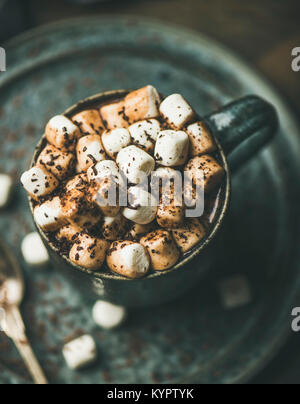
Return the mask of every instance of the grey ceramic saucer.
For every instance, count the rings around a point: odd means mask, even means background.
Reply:
[[[296,212],[299,199],[299,129],[285,104],[270,86],[229,51],[206,38],[180,29],[131,17],[108,17],[74,20],[40,28],[14,40],[7,45],[8,71],[0,75],[0,171],[9,171],[17,178],[28,165],[34,148],[49,117],[64,110],[79,99],[104,90],[137,87],[151,83],[167,94],[177,91],[183,93],[200,112],[205,114],[234,99],[250,93],[260,94],[276,105],[281,115],[282,132],[271,146],[244,167],[234,178],[232,208],[218,265],[210,277],[195,287],[194,292],[182,299],[162,307],[145,311],[132,312],[126,325],[117,331],[105,332],[94,326],[90,313],[91,308],[54,268],[40,271],[25,268],[28,288],[27,296],[23,309],[33,346],[52,383],[101,383],[160,382],[235,383],[247,381],[262,368],[279,349],[289,334],[291,308],[299,305],[300,278],[299,257],[299,216]],[[99,346],[99,362],[93,367],[80,373],[74,373],[67,369],[59,351],[64,341],[84,332],[93,334]],[[22,237],[33,228],[25,195],[19,186],[10,210],[0,213],[0,235],[18,251]],[[217,291],[217,282],[232,274],[244,274],[250,281],[253,294],[252,304],[230,312],[223,309]],[[21,362],[9,341],[0,332],[0,383],[29,381]]]

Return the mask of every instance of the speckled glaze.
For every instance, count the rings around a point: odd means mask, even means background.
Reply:
[[[231,208],[228,213],[215,264],[203,279],[188,294],[170,303],[142,310],[130,310],[128,320],[120,329],[112,331],[100,330],[91,318],[91,304],[53,264],[48,270],[31,270],[22,259],[19,247],[25,233],[35,230],[25,191],[18,185],[10,208],[0,213],[0,232],[24,268],[27,291],[22,309],[30,341],[51,383],[84,384],[97,383],[149,383],[153,382],[238,383],[247,381],[264,366],[279,349],[290,333],[291,309],[300,305],[299,197],[300,193],[300,131],[295,119],[281,97],[262,79],[228,50],[201,35],[139,18],[114,16],[66,21],[30,32],[5,45],[8,58],[8,71],[0,75],[0,171],[12,173],[17,183],[22,172],[29,167],[34,150],[49,118],[91,94],[112,89],[141,87],[151,82],[165,94],[170,94],[176,87],[204,117],[229,102],[250,94],[257,94],[274,104],[280,115],[281,131],[271,145],[246,164],[233,176]],[[99,349],[99,360],[93,367],[78,373],[68,369],[61,354],[63,342],[83,333],[93,334]],[[217,292],[219,281],[237,273],[246,276],[250,282],[253,298],[249,305],[230,311],[223,309]],[[0,383],[30,383],[30,378],[11,342],[0,331]],[[228,158],[232,168],[236,158],[233,152]],[[199,264],[196,256],[191,265],[197,270]]]
[[[221,162],[226,172],[218,215],[207,237],[186,256],[181,259],[175,266],[166,271],[157,271],[143,278],[134,280],[112,274],[106,265],[99,271],[92,271],[74,264],[70,259],[59,255],[59,251],[46,234],[37,226],[48,250],[58,269],[62,271],[85,293],[91,298],[102,298],[116,304],[134,308],[152,306],[174,300],[192,288],[214,264],[218,246],[216,240],[224,222],[229,207],[231,192],[231,174],[223,147],[230,153],[234,152],[242,143],[255,136],[255,141],[242,155],[237,157],[234,165],[235,169],[267,143],[276,133],[278,126],[278,121],[276,112],[272,106],[258,97],[250,96],[226,105],[218,111],[204,118],[210,128],[215,140]],[[125,89],[97,94],[80,101],[63,112],[64,116],[71,117],[78,112],[96,105],[105,104],[123,97],[129,93]],[[36,148],[31,166],[34,166],[47,141],[44,135]],[[198,256],[198,266],[194,268],[193,261]],[[33,214],[34,206],[29,198],[30,207]]]

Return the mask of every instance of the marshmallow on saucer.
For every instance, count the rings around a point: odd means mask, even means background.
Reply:
[[[149,154],[135,146],[130,146],[125,148],[120,151],[117,157],[117,163],[120,169],[127,178],[130,183],[134,184],[138,184],[144,181],[145,177],[149,176],[155,167],[155,162],[153,158]]]
[[[148,119],[150,120],[145,120],[137,122],[129,127],[128,129],[131,135],[133,142],[136,146],[141,148],[148,153],[153,153],[155,143],[157,140],[161,127],[160,122],[155,119]]]
[[[38,165],[43,166],[57,178],[62,179],[69,175],[74,166],[75,158],[73,153],[63,152],[59,150],[55,147],[49,144],[44,149],[41,153],[38,159]]]
[[[105,216],[103,220],[102,229],[101,228],[102,232],[104,238],[108,240],[113,241],[117,239],[121,239],[124,235],[126,231],[126,221],[124,217],[120,214],[116,215],[118,216],[112,217]]]
[[[100,108],[100,114],[101,116],[106,129],[110,130],[118,128],[127,128],[129,125],[128,119],[125,114],[125,107],[124,100],[120,102],[114,103],[106,105]]]
[[[84,335],[68,343],[63,347],[63,355],[67,364],[70,369],[74,370],[78,370],[91,364],[95,362],[97,358],[97,349],[96,344],[93,338],[89,335]]]
[[[79,169],[82,171],[87,171],[88,168],[96,164],[97,162],[105,160],[106,156],[105,151],[102,144],[101,137],[98,135],[89,135],[83,137],[78,141],[76,149],[77,153],[77,158]]]
[[[35,207],[34,212],[34,217],[36,224],[46,232],[53,231],[57,230],[63,226],[68,222],[64,215],[63,208],[61,203],[61,199],[57,196],[52,199],[45,202],[39,206]]]
[[[128,118],[131,123],[145,119],[149,119],[159,117],[159,107],[161,100],[157,89],[150,85],[132,92],[128,94],[125,98],[125,114]]]
[[[75,149],[76,145],[78,139],[82,136],[79,128],[68,118],[63,115],[59,115],[52,118],[48,123],[46,127],[46,135],[48,142],[54,146],[58,149],[64,151],[71,151]]]
[[[59,182],[53,174],[52,174],[43,167],[38,167],[36,166],[25,172],[21,177],[21,181],[24,187],[27,192],[33,199],[37,200],[42,197],[44,197],[52,193],[58,186]]]
[[[98,111],[94,109],[90,109],[92,110],[86,110],[79,113],[72,117],[73,122],[80,128],[81,132],[84,136],[91,135],[101,135],[104,129],[104,125]]]
[[[160,165],[168,167],[180,166],[186,163],[188,157],[189,147],[189,137],[185,132],[181,131],[166,130],[159,133],[155,148],[155,158]]]
[[[216,150],[216,146],[212,136],[206,126],[203,122],[197,122],[192,124],[187,127],[187,132],[189,136],[190,142],[190,153],[192,157],[199,156],[204,154],[208,154],[212,153]]]
[[[139,186],[135,186],[128,189],[128,200],[129,206],[123,210],[123,215],[129,220],[141,225],[145,225],[153,222],[156,216],[157,208],[157,201],[149,193]]]
[[[94,306],[92,311],[92,315],[94,320],[96,324],[104,329],[113,329],[121,325],[124,321],[127,315],[125,307],[115,305],[105,301],[97,301]]]
[[[146,275],[150,268],[150,259],[147,251],[141,244],[129,241],[118,241],[113,243],[108,251],[107,256],[107,264],[112,271],[119,274],[129,278],[134,279],[140,278]]]
[[[75,264],[90,270],[95,271],[100,270],[104,262],[106,256],[106,252],[109,246],[109,244],[104,240],[92,237],[86,234],[80,234],[78,238],[75,242],[70,252],[69,257],[71,261]]]
[[[108,156],[112,158],[112,159],[116,159],[116,158],[118,154],[123,148],[128,147],[131,143],[131,138],[130,134],[128,130],[124,128],[119,128],[108,131],[105,131],[102,135],[102,142],[106,152]]]
[[[7,205],[9,203],[12,192],[13,186],[13,182],[12,178],[8,175],[4,174],[0,174],[0,209],[5,208]]]
[[[29,234],[24,238],[22,242],[21,249],[24,259],[29,266],[45,266],[49,261],[49,256],[46,248],[43,243],[42,239],[38,233],[34,232]]]
[[[180,257],[180,253],[173,239],[171,234],[167,231],[161,230],[156,230],[142,238],[140,242],[147,250],[151,259],[152,268],[157,271],[163,271],[168,269],[174,266],[178,261]]]
[[[188,177],[193,183],[201,188],[206,192],[210,192],[220,184],[224,177],[225,173],[224,169],[214,158],[209,155],[204,155],[202,156],[195,157],[189,161],[185,168],[185,173],[186,171]]]
[[[242,307],[250,303],[252,299],[252,293],[250,285],[248,280],[245,276],[241,275],[237,275],[224,280],[220,282],[219,286],[219,290],[223,307],[228,310]]]
[[[172,234],[175,241],[178,247],[183,254],[191,250],[199,243],[203,240],[206,235],[206,231],[204,227],[197,218],[192,219],[186,219],[185,223],[179,228],[173,230]]]
[[[161,103],[160,108],[160,112],[162,116],[167,122],[169,125],[175,129],[182,129],[185,125],[189,123],[196,117],[195,113],[192,108],[184,98],[181,94],[173,94],[168,97]]]

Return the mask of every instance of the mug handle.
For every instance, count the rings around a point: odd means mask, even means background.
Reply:
[[[274,137],[279,127],[279,121],[277,113],[274,107],[269,103],[263,99],[254,95],[250,95],[233,102],[225,106],[218,111],[204,118],[204,121],[208,127],[216,136],[228,157],[228,161],[231,171],[234,172],[242,166],[247,161],[251,158]]]

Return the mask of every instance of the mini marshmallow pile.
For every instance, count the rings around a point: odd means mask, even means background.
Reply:
[[[213,138],[193,109],[181,95],[175,94],[161,100],[159,93],[153,86],[148,85],[127,95],[124,99],[96,108],[82,111],[71,117],[57,116],[50,120],[45,131],[47,143],[33,167],[22,175],[21,182],[35,204],[34,213],[35,222],[45,232],[55,233],[57,245],[69,246],[69,259],[75,264],[93,271],[100,270],[105,261],[112,272],[133,279],[145,276],[151,270],[164,271],[175,265],[183,254],[195,247],[207,235],[207,230],[199,219],[186,219],[185,214],[186,206],[177,206],[175,197],[170,198],[170,203],[165,205],[162,194],[158,204],[149,193],[139,186],[145,176],[156,175],[160,177],[174,178],[179,170],[186,173],[195,185],[204,174],[204,189],[207,194],[219,187],[224,176],[224,168],[210,155],[217,150]],[[108,198],[113,187],[122,189],[125,177],[128,182],[128,206],[124,208],[110,204]]]

